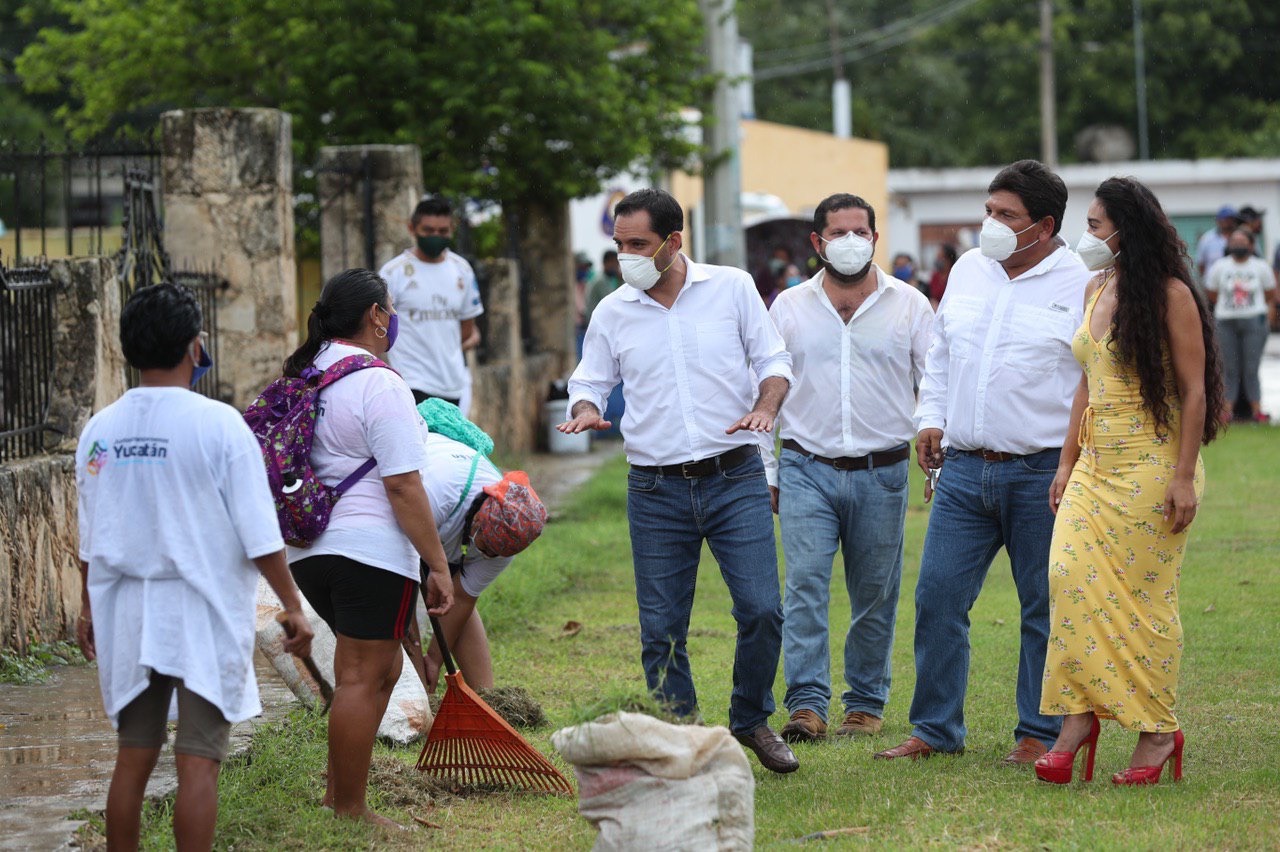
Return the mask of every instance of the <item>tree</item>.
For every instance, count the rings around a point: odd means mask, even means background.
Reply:
[[[837,4],[835,17],[841,41],[853,44],[843,53],[855,100],[855,133],[888,142],[894,166],[988,165],[1039,154],[1038,79],[1039,5],[1018,0],[869,0],[859,4]],[[1266,156],[1276,154],[1280,77],[1270,72],[1280,48],[1280,7],[1271,0],[1145,0],[1143,17],[1152,157]],[[1119,125],[1136,135],[1132,4],[1113,0],[1056,0],[1054,21],[1059,143],[1063,161],[1076,160],[1075,136],[1095,124]],[[741,30],[757,47],[757,69],[766,72],[829,57],[827,0],[740,0]],[[756,87],[760,117],[829,129],[831,71],[820,67],[804,75],[766,80]]]

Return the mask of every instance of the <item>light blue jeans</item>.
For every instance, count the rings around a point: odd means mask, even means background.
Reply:
[[[633,469],[629,470],[627,507],[641,632],[641,656],[648,687],[681,716],[697,712],[697,701],[686,643],[703,541],[707,542],[729,590],[738,631],[732,674],[733,684],[729,712],[730,729],[735,733],[749,733],[767,722],[775,707],[772,691],[780,653],[782,616],[772,512],[762,460],[755,453],[736,467],[692,479]]]
[[[915,735],[937,750],[948,752],[961,750],[965,741],[964,703],[969,669],[969,613],[978,596],[993,559],[1002,546],[1008,551],[1021,608],[1021,641],[1016,690],[1017,722],[1013,738],[1034,737],[1049,745],[1056,740],[1062,717],[1041,715],[1039,709],[1049,627],[1048,559],[1054,519],[1048,504],[1048,492],[1059,462],[1059,448],[1004,462],[989,462],[948,449],[932,508],[916,592],[915,654],[917,677],[910,715]]]
[[[833,561],[838,547],[843,555],[844,575],[852,619],[844,643],[844,712],[860,711],[882,718],[891,683],[891,655],[903,557],[904,527],[908,496],[908,460],[864,471],[841,471],[794,450],[781,450],[779,511],[786,568],[784,603],[783,650],[787,710],[809,709],[827,721],[831,695],[828,612]]]

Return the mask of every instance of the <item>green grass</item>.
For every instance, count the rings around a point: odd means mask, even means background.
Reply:
[[[782,778],[756,768],[756,841],[761,848],[778,848],[815,831],[859,826],[864,832],[827,841],[822,848],[959,846],[969,848],[1280,848],[1280,739],[1274,717],[1280,705],[1275,649],[1280,598],[1280,510],[1280,430],[1239,427],[1205,452],[1208,486],[1183,570],[1182,599],[1186,646],[1177,711],[1187,733],[1186,782],[1141,789],[1113,789],[1108,774],[1126,765],[1135,737],[1112,723],[1104,727],[1094,784],[1057,787],[1037,783],[1030,771],[1002,768],[997,762],[1011,746],[1019,612],[1006,560],[999,558],[972,613],[972,662],[966,712],[970,733],[965,756],[912,763],[873,763],[871,753],[899,742],[910,733],[907,713],[913,682],[913,594],[927,514],[914,477],[894,663],[895,682],[882,734],[874,739],[796,747],[802,769]],[[625,467],[619,459],[585,486],[537,544],[480,601],[493,644],[498,684],[523,685],[543,704],[553,727],[527,733],[534,745],[549,755],[551,730],[631,701],[643,687],[625,515]],[[375,805],[403,821],[416,814],[442,826],[395,839],[359,826],[337,823],[318,808],[324,759],[323,722],[299,714],[259,735],[250,754],[229,762],[222,776],[218,847],[239,849],[408,847],[589,849],[595,832],[578,817],[572,800],[510,793],[422,801],[416,777],[380,776],[370,792]],[[727,591],[708,555],[699,582],[689,645],[703,715],[709,724],[726,724],[734,632]],[[147,848],[168,846],[168,803],[159,803],[148,816]],[[839,638],[847,626],[847,604],[839,584],[833,586],[832,631]],[[410,763],[418,750],[383,751],[378,753]],[[570,620],[584,625],[575,637],[559,638]],[[839,673],[840,640],[833,641],[833,671]],[[780,670],[775,691],[781,708],[783,685]]]
[[[73,665],[83,665],[87,662],[74,642],[61,640],[55,642],[34,644],[29,646],[25,654],[6,649],[0,649],[0,683],[17,684],[32,684],[44,682],[48,677],[48,668],[52,666]]]

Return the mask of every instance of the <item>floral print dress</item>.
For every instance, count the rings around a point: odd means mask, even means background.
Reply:
[[[1163,501],[1176,467],[1180,417],[1171,361],[1165,352],[1170,428],[1159,435],[1142,403],[1137,372],[1118,361],[1110,343],[1111,331],[1095,341],[1090,330],[1090,319],[1103,283],[1091,302],[1071,347],[1087,376],[1090,398],[1080,426],[1081,451],[1057,512],[1050,552],[1050,631],[1040,711],[1053,716],[1092,712],[1139,732],[1169,732],[1179,728],[1174,709],[1183,637],[1178,602],[1179,578],[1188,531],[1171,534],[1172,521],[1163,519]],[[1198,499],[1203,489],[1203,464],[1197,457],[1194,481]]]

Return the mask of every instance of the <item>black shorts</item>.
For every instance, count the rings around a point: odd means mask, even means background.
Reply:
[[[460,398],[454,398],[439,396],[414,389],[410,389],[415,399],[415,404],[420,404],[428,399],[437,398],[450,403],[456,406],[461,402]]]
[[[419,583],[389,571],[364,564],[340,555],[318,555],[292,563],[290,569],[297,586],[310,604],[335,633],[357,639],[370,640],[403,639],[415,613]]]

